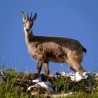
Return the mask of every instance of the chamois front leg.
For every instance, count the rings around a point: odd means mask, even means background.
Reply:
[[[45,60],[45,56],[41,55],[39,55],[38,60],[38,62],[36,70],[37,73],[41,73],[40,72],[42,68],[42,66]]]
[[[41,72],[39,71],[41,71],[44,60],[43,58],[40,58],[38,61],[36,72],[39,73]]]
[[[49,73],[49,69],[48,62],[44,62],[43,64],[44,70],[44,72],[48,77]]]

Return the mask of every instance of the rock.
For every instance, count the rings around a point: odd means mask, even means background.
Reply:
[[[74,73],[76,74],[70,74],[69,76],[72,81],[76,81],[77,82],[83,80],[81,79],[86,79],[88,76],[86,74],[84,75],[78,72]]]
[[[4,74],[2,68],[0,68],[0,76],[3,76]]]
[[[95,78],[98,78],[98,73],[96,73]]]
[[[42,81],[42,77],[40,76],[36,77],[38,78],[32,80],[33,83],[41,82]]]
[[[66,78],[67,76],[68,78],[69,74],[65,72],[60,72],[60,75]]]
[[[44,89],[52,92],[53,94],[52,84],[49,82],[39,82],[34,85],[27,88],[28,91],[31,91],[31,88],[33,91],[33,88],[38,88],[39,87],[44,88]]]
[[[80,80],[85,79],[89,76],[85,75],[84,75],[78,72],[77,71],[75,75],[76,81],[82,81]]]
[[[61,77],[60,73],[56,72],[55,72],[54,76],[57,77]]]
[[[73,81],[76,81],[76,79],[75,75],[70,75],[70,79]]]
[[[2,68],[0,68],[0,84],[2,83],[6,83],[5,82],[3,78],[4,74],[2,70]]]
[[[46,89],[47,90],[51,91],[53,94],[52,84],[49,82],[38,82],[37,84]]]
[[[0,84],[5,83],[5,82],[0,75]]]

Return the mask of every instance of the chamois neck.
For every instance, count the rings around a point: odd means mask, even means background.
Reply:
[[[34,35],[33,34],[32,30],[31,28],[28,32],[25,30],[24,29],[25,33],[25,38],[26,44],[31,43],[33,40]]]

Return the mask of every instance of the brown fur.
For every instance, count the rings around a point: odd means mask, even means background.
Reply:
[[[86,52],[86,49],[81,45],[79,41],[73,39],[61,37],[54,37],[38,36],[34,36],[32,32],[31,28],[27,28],[26,30],[26,21],[25,24],[25,38],[28,49],[31,56],[33,58],[38,61],[37,70],[38,73],[40,73],[42,66],[44,67],[46,75],[47,74],[49,74],[48,62],[50,61],[60,63],[67,63],[72,70],[76,72],[77,71],[83,73],[85,71],[81,65],[80,64],[83,58],[84,52]],[[35,18],[36,20],[35,15],[32,19],[32,23],[34,23]],[[23,22],[25,21],[24,16],[25,18],[24,14],[22,14]],[[31,20],[26,18],[28,23]],[[31,24],[30,27],[32,27]]]

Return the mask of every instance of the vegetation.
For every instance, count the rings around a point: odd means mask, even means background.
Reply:
[[[61,97],[64,98],[88,98],[86,97],[91,98],[98,98],[98,82],[93,80],[92,82],[91,80],[92,85],[93,86],[87,89],[85,87],[85,82],[87,81],[83,81],[80,83],[75,83],[71,81],[67,78],[68,79],[64,79],[63,77],[61,78],[56,79],[56,81],[54,81],[53,86],[53,87],[55,94],[68,93],[70,91],[74,93],[65,97]],[[6,73],[7,77],[6,79],[5,77],[6,83],[0,84],[0,98],[43,98],[43,95],[32,96],[25,92],[23,87],[22,87],[15,85],[15,80],[18,78],[22,78],[24,75],[24,73],[20,72],[16,72],[16,70],[8,68],[8,70],[7,68],[4,72],[5,75]],[[49,98],[51,97],[46,97]]]

